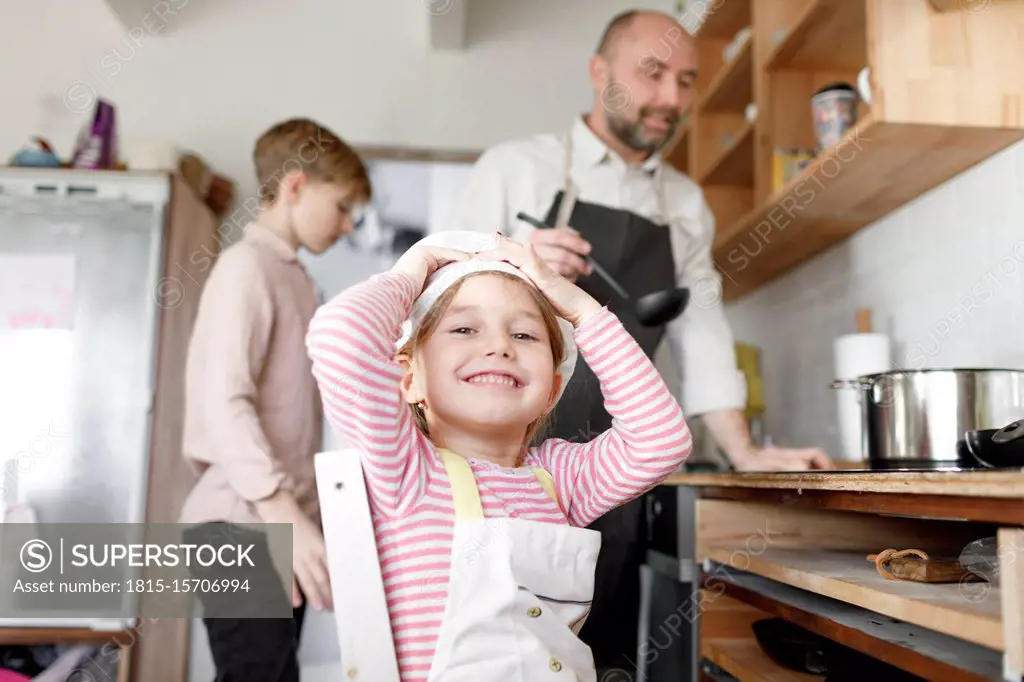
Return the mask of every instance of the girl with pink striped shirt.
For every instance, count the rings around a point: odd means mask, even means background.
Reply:
[[[327,412],[338,433],[360,452],[401,680],[408,682],[535,682],[553,680],[597,682],[591,650],[576,636],[590,609],[601,534],[584,527],[606,512],[646,492],[679,468],[691,451],[691,437],[680,407],[643,351],[611,312],[569,280],[555,273],[528,247],[496,235],[449,231],[430,236],[407,251],[390,270],[350,288],[317,310],[306,341]],[[580,355],[596,374],[614,427],[583,443],[551,439],[529,446],[558,400],[573,400],[563,392]]]

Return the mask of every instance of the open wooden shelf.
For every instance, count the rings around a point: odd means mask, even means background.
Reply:
[[[938,12],[980,12],[985,10],[989,4],[989,0],[929,0],[930,5]],[[996,2],[1008,2],[1017,0],[993,0]]]
[[[97,645],[115,642],[126,646],[133,642],[138,635],[132,630],[103,631],[84,628],[62,627],[0,627],[0,644],[13,645],[78,644],[93,644]]]
[[[722,274],[724,299],[730,302],[754,291],[1024,137],[1024,81],[1014,71],[991,66],[1019,61],[1024,51],[1016,36],[1024,33],[1024,3],[994,0],[981,11],[966,7],[960,12],[938,12],[930,0],[716,0],[704,24],[694,34],[701,67],[688,134],[677,139],[682,149],[666,148],[663,156],[701,185],[717,224],[713,260]],[[858,73],[868,66],[872,100],[858,104],[858,122],[838,145],[820,150],[810,107],[813,94],[830,83],[857,85]],[[780,150],[802,150],[817,156],[801,173],[784,183],[773,180],[773,158]],[[731,61],[724,62],[723,51],[745,27],[751,30]],[[757,114],[747,131],[744,109],[753,102]],[[722,143],[739,130],[744,134]]]
[[[753,69],[751,45],[751,39],[747,38],[730,61],[722,67],[711,83],[698,104],[698,109],[706,113],[723,112],[730,113],[742,113],[753,100],[752,89],[752,79]]]
[[[821,682],[821,676],[793,671],[778,665],[763,651],[755,639],[712,639],[703,641],[701,645],[701,655],[720,666],[742,682]]]
[[[823,251],[1023,137],[1020,131],[1011,129],[966,128],[877,122],[870,116],[860,121],[840,144],[823,152],[802,173],[734,224],[725,226],[717,232],[713,258],[723,274],[724,299],[734,300]]]
[[[712,162],[710,166],[701,179],[701,183],[709,185],[753,186],[753,141],[753,124],[747,123],[738,131],[734,133],[728,144],[723,148],[720,156]]]
[[[926,679],[948,682],[985,682],[998,678],[1002,670],[1002,658],[999,652],[944,635],[852,605],[732,568],[719,577],[709,577],[719,573],[720,567],[714,564],[698,582],[709,597],[723,594],[763,611],[770,617],[782,618],[810,632]]]
[[[706,593],[701,594],[700,641],[700,653],[702,657],[712,661],[742,682],[820,682],[821,677],[797,672],[781,666],[771,659],[758,644],[751,625],[758,620],[772,618],[771,614],[724,594]]]
[[[709,11],[703,22],[698,28],[696,32],[702,39],[719,39],[730,40],[740,30],[751,23],[751,0],[730,0],[726,2],[719,0],[709,4]]]
[[[878,574],[873,563],[866,561],[864,552],[770,549],[756,556],[733,547],[715,547],[709,549],[708,555],[711,559],[785,584],[804,589],[982,646],[1000,650],[1004,648],[999,589],[988,584],[928,584],[886,580]],[[735,566],[737,556],[742,556],[745,566]]]
[[[864,2],[857,0],[811,0],[797,17],[791,27],[782,27],[773,37],[778,42],[766,60],[766,68],[771,70],[796,69],[815,71],[857,71],[867,64],[866,21],[866,8]]]

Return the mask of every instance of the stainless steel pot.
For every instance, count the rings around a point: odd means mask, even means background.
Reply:
[[[832,383],[833,388],[859,389],[862,420],[862,443],[869,462],[876,468],[927,468],[962,464],[961,445],[967,431],[983,429],[998,429],[1024,416],[1024,371],[1005,369],[924,369],[920,370],[895,370],[862,376],[852,380],[838,380]]]

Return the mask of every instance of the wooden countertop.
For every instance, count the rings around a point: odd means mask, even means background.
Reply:
[[[663,484],[713,488],[767,489],[797,491],[809,490],[916,495],[945,495],[963,497],[1009,498],[1024,499],[1024,469],[995,471],[849,472],[817,472],[813,471],[776,473],[764,472],[692,472],[671,475]]]

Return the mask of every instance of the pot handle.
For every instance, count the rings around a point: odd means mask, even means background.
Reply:
[[[875,383],[869,380],[857,379],[847,379],[845,380],[834,380],[829,386],[834,389],[849,388],[860,389],[869,388],[873,386]]]

